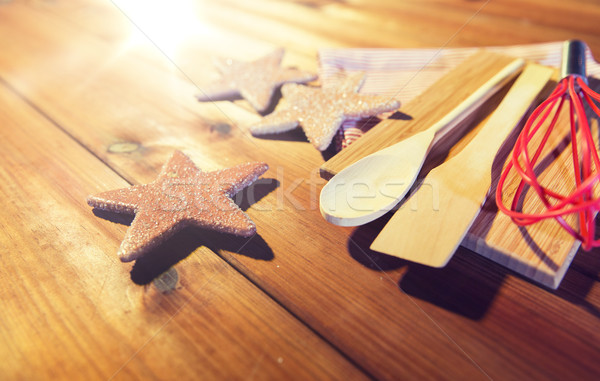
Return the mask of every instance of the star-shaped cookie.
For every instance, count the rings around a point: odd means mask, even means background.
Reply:
[[[285,84],[282,88],[282,94],[287,102],[287,106],[265,117],[259,122],[250,126],[250,131],[255,135],[259,135],[284,132],[301,125],[308,139],[318,150],[323,151],[329,146],[336,132],[344,120],[351,118],[362,118],[396,110],[400,105],[398,101],[388,97],[372,95],[357,94],[364,80],[364,73],[355,73],[347,76],[336,85],[325,86],[320,88],[290,84]]]
[[[268,165],[260,162],[242,164],[231,168],[210,172],[201,172],[182,151],[176,151],[163,167],[157,179],[150,183],[105,192],[88,197],[87,201],[90,206],[98,209],[135,215],[117,254],[123,262],[135,260],[164,241],[182,228],[190,225],[243,236],[252,236],[256,230],[255,223],[231,200],[232,196],[252,183],[268,169]]]
[[[291,68],[282,68],[280,64],[285,50],[281,48],[253,62],[246,62],[229,59],[218,58],[214,59],[214,64],[222,76],[220,80],[202,88],[201,93],[196,96],[199,101],[213,101],[229,99],[236,96],[240,96],[247,100],[257,111],[262,112],[269,108],[274,91],[283,84],[291,82],[298,83],[304,83],[316,79],[316,75],[306,72]]]

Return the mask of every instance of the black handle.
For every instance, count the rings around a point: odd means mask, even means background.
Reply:
[[[567,76],[572,75],[580,76],[587,84],[585,56],[586,48],[586,44],[579,40],[569,40],[564,43],[563,47],[561,69],[561,79]]]

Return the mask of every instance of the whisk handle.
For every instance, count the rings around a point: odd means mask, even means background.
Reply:
[[[585,43],[579,40],[569,40],[564,42],[563,49],[561,67],[561,79],[571,75],[579,76],[587,83],[585,56],[586,48]]]

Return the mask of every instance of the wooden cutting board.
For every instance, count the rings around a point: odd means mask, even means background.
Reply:
[[[509,138],[497,154],[492,171],[492,186],[489,196],[465,237],[461,245],[478,253],[550,288],[557,288],[580,245],[553,220],[539,223],[526,228],[518,227],[506,216],[498,213],[493,196],[498,178],[507,156],[512,148],[515,136]],[[469,58],[409,103],[401,107],[402,120],[384,120],[349,147],[332,158],[321,167],[321,177],[328,179],[344,168],[365,156],[395,143],[429,126],[454,107],[502,66],[509,58],[482,51]],[[438,158],[431,160],[422,173],[421,178],[436,165],[455,156],[472,139],[501,100],[500,95],[486,103],[465,125],[465,129],[472,128],[459,142],[446,138],[437,145]],[[563,149],[541,176],[542,181],[547,181],[556,189],[569,188],[569,149]],[[434,186],[430,186],[431,194],[414,200],[401,207],[416,208],[435,208]],[[569,127],[568,120],[563,119],[558,133],[548,147],[556,147],[568,132]],[[514,189],[518,179],[513,175],[506,189]],[[546,90],[546,95],[556,83],[552,81]],[[536,204],[537,200],[531,199],[526,202]]]

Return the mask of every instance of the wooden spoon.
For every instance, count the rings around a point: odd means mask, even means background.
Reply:
[[[429,128],[396,144],[367,156],[346,168],[333,177],[323,188],[320,195],[320,210],[326,220],[339,226],[355,226],[364,224],[381,216],[390,210],[403,198],[414,183],[425,161],[436,135],[440,138],[450,131],[503,86],[508,81],[521,70],[524,64],[524,59],[515,59],[496,74],[445,116]]]

